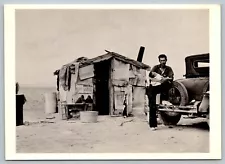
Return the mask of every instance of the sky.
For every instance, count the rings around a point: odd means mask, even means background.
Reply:
[[[56,76],[53,76],[53,72],[64,64],[68,63],[79,57],[83,56],[90,58],[105,54],[105,50],[113,51],[130,58],[136,60],[140,46],[144,46],[145,50],[143,59],[143,63],[150,65],[152,67],[158,63],[158,54],[165,53],[168,57],[167,65],[171,66],[175,74],[175,79],[182,78],[185,73],[185,57],[194,54],[209,53],[209,10],[205,9],[197,10],[192,9],[186,10],[155,10],[151,9],[135,10],[82,10],[75,9],[65,10],[16,10],[16,11],[16,72],[16,80],[23,86],[43,87],[56,86]]]

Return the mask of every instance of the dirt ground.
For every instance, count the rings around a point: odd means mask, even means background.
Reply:
[[[25,125],[19,126],[16,127],[17,148],[17,153],[160,153],[201,152],[209,152],[209,129],[204,119],[192,119],[182,118],[176,127],[170,128],[160,124],[157,131],[151,131],[148,125],[145,114],[141,116],[124,118],[122,117],[98,116],[98,123],[83,123],[79,120],[61,120],[59,114],[46,115],[42,112],[38,111],[37,112],[25,110],[24,115]],[[50,117],[47,120],[46,117]]]

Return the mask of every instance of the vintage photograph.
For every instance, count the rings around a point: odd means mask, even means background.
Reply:
[[[15,9],[15,83],[16,96],[15,145],[16,153],[210,153],[210,74],[211,59],[210,42],[210,9],[199,8],[189,9],[147,9],[111,8],[105,9],[101,8],[59,9],[36,9]]]

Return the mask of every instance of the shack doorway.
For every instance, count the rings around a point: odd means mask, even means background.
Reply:
[[[107,60],[102,62],[97,63],[94,65],[95,73],[95,93],[94,91],[95,97],[96,109],[99,113],[99,115],[109,115],[109,84],[110,72],[111,60]]]

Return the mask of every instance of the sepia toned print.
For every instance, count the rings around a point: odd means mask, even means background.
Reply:
[[[16,105],[16,144],[15,150],[17,154],[30,153],[158,153],[210,153],[210,134],[211,130],[210,117],[211,80],[210,75],[211,63],[209,18],[210,16],[209,9],[62,9],[32,10],[16,9],[15,14],[15,67]]]

